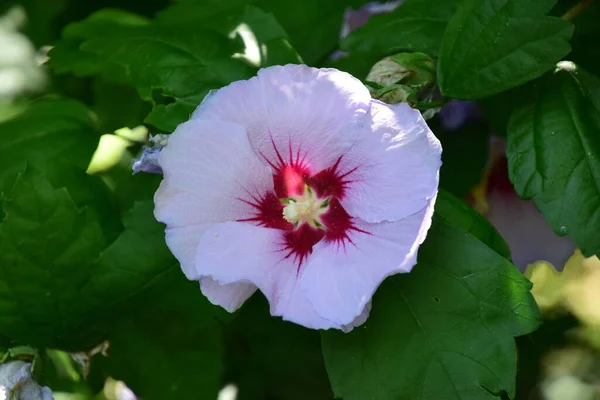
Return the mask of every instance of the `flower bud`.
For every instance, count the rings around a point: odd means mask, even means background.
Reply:
[[[379,89],[375,89],[369,88],[370,91],[373,98],[380,100],[388,104],[395,104],[403,102],[412,103],[416,100],[417,91],[413,89],[408,86],[400,84],[394,84],[389,86],[383,87]]]
[[[422,53],[402,53],[387,57],[378,62],[373,66],[366,79],[368,83],[372,85],[372,93],[373,97],[388,103],[392,104],[400,102],[410,102],[415,100],[419,91],[425,88],[430,87],[435,83],[435,68],[434,61],[429,57]]]

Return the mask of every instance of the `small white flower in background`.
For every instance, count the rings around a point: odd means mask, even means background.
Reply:
[[[38,91],[43,88],[46,81],[46,77],[44,72],[37,63],[38,53],[29,39],[24,35],[17,31],[25,22],[26,18],[23,7],[17,6],[12,8],[5,14],[0,17],[0,62],[0,101],[7,100],[11,100],[15,97],[25,92]]]
[[[103,389],[103,393],[104,397],[108,400],[138,400],[138,399],[131,389],[127,387],[125,383],[121,381],[116,380],[109,377],[106,381]]]
[[[217,400],[236,400],[238,393],[238,387],[232,384],[228,384],[219,391],[217,398]]]
[[[252,79],[233,83],[207,97],[188,122],[181,124],[171,136],[157,158],[165,176],[155,198],[157,219],[167,224],[166,241],[189,279],[199,280],[201,289],[210,301],[233,312],[258,289],[268,298],[272,315],[315,329],[351,329],[367,320],[372,295],[383,280],[390,275],[409,272],[416,263],[417,251],[430,226],[438,185],[442,148],[419,113],[406,104],[388,105],[371,99],[369,92],[361,82],[348,74],[332,69],[316,69],[301,65],[264,68]]]
[[[31,364],[21,361],[13,361],[8,363],[0,365],[0,400],[54,400],[51,390],[47,387],[42,387],[35,381],[31,375]]]

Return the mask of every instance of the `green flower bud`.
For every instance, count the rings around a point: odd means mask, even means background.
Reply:
[[[377,89],[369,88],[370,91],[373,98],[377,99],[389,104],[396,104],[402,102],[414,103],[416,100],[416,90],[411,88],[408,86],[400,84],[394,84]]]
[[[366,78],[367,82],[371,87],[372,96],[385,102],[392,104],[400,102],[405,102],[414,103],[420,90],[433,86],[435,82],[435,65],[433,60],[428,56],[422,53],[400,53],[383,59],[374,65]]]

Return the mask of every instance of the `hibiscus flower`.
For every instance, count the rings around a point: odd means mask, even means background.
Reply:
[[[404,104],[390,106],[371,99],[366,87],[351,75],[332,69],[315,69],[300,64],[264,68],[251,80],[235,82],[209,95],[188,121],[178,126],[157,158],[165,176],[155,196],[157,219],[166,224],[166,240],[188,279],[199,280],[202,292],[210,301],[233,313],[258,289],[268,298],[272,315],[315,329],[349,329],[366,321],[372,295],[384,279],[393,274],[409,272],[416,262],[418,248],[429,229],[437,192],[441,153],[440,144],[417,111]]]

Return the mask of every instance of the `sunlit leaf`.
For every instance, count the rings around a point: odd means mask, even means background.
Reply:
[[[483,220],[474,225],[475,231],[466,230],[466,220],[462,220],[457,227],[435,220],[425,244],[419,250],[418,264],[410,274],[396,276],[386,280],[373,299],[373,307],[367,323],[348,334],[328,331],[323,334],[323,349],[327,368],[335,394],[346,399],[482,399],[495,398],[503,391],[512,397],[515,391],[516,353],[514,337],[529,333],[537,327],[540,321],[539,312],[529,290],[531,285],[514,267],[510,262],[475,236],[481,231]]]
[[[600,252],[600,212],[600,139],[598,135],[600,128],[600,80],[570,63],[564,63],[555,73],[551,73],[525,87],[520,93],[520,102],[516,104],[508,126],[507,151],[510,178],[520,196],[527,199],[532,199],[557,234],[570,236],[587,257]]]
[[[476,99],[496,94],[534,79],[551,69],[570,49],[568,41],[573,32],[573,27],[567,22],[558,18],[545,16],[553,4],[555,0],[535,0],[524,2],[516,0],[495,0],[491,1],[465,0],[449,24],[444,36],[439,57],[439,85],[444,95],[464,99]]]

